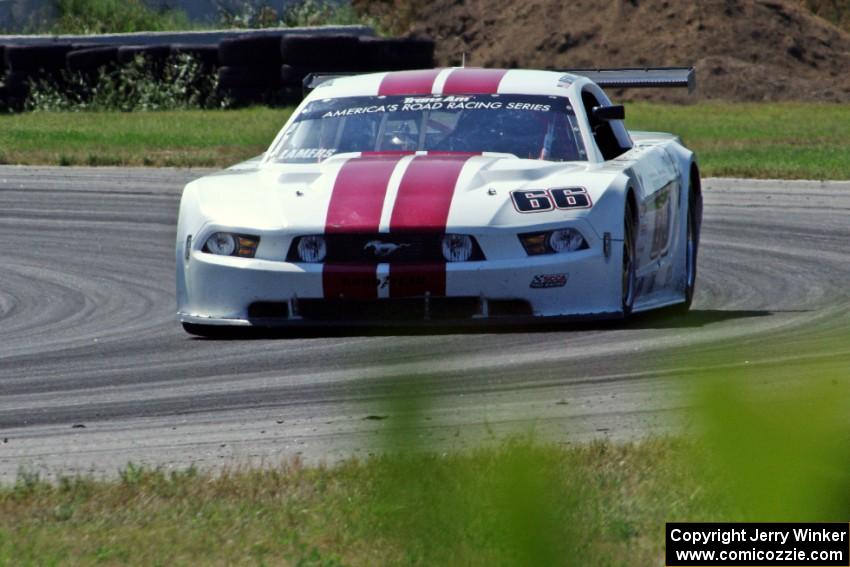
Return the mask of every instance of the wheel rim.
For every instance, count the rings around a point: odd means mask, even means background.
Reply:
[[[624,311],[629,311],[633,303],[634,297],[635,278],[634,269],[634,236],[633,219],[630,210],[627,210],[625,224],[622,276],[622,299]]]

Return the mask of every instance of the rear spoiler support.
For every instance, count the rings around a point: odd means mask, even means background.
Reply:
[[[305,97],[314,89],[325,82],[341,77],[357,75],[359,73],[347,72],[334,72],[330,73],[314,72],[306,75],[302,82],[303,94]]]
[[[658,67],[656,68],[607,68],[585,69],[570,69],[560,70],[563,72],[587,77],[602,87],[613,88],[687,88],[689,93],[693,93],[696,84],[694,67]]]

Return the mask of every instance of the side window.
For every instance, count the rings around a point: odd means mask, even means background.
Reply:
[[[576,137],[578,131],[573,114],[556,113],[549,120],[544,140],[543,149],[540,155],[541,159],[547,159],[553,161],[571,161],[586,160],[586,154],[581,141]]]
[[[589,122],[596,143],[605,160],[613,159],[625,152],[628,148],[621,147],[615,135],[611,126],[608,122],[594,120],[592,113],[593,107],[601,105],[595,95],[587,91],[582,91],[582,100]]]

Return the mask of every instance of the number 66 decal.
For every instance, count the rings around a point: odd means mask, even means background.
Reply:
[[[585,188],[573,187],[575,188],[563,188],[544,190],[520,190],[511,192],[511,197],[516,210],[522,213],[529,213],[550,211],[556,208],[561,210],[590,208],[593,204]]]

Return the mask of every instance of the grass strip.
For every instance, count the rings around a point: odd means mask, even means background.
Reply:
[[[671,517],[693,520],[716,518],[720,500],[710,497],[686,456],[691,449],[677,441],[657,440],[624,445],[599,442],[579,447],[546,447],[515,441],[462,454],[377,457],[330,467],[306,468],[295,462],[277,469],[232,471],[214,477],[194,471],[168,473],[127,466],[115,482],[68,478],[52,485],[23,474],[15,486],[0,489],[0,564],[30,565],[93,564],[179,565],[388,565],[411,564],[446,565],[660,565],[664,520]]]
[[[265,150],[290,113],[291,109],[252,108],[232,111],[192,111],[117,113],[35,113],[0,116],[0,163],[14,164],[164,166],[226,166],[258,154]],[[632,129],[674,132],[697,153],[704,175],[764,178],[850,179],[850,106],[837,104],[789,103],[756,104],[706,103],[685,106],[634,102],[627,107],[627,126]]]
[[[177,473],[126,465],[114,481],[71,477],[48,483],[23,470],[14,485],[0,485],[0,565],[288,565],[311,566],[362,565],[553,565],[608,566],[663,565],[664,522],[759,521],[846,521],[850,480],[848,360],[844,327],[806,328],[807,338],[766,336],[785,358],[777,361],[754,355],[752,346],[739,343],[678,351],[663,363],[688,370],[656,393],[684,386],[680,400],[691,400],[686,411],[686,438],[651,438],[629,443],[598,441],[578,445],[535,442],[533,424],[528,432],[487,447],[448,452],[425,443],[420,433],[436,401],[428,387],[411,380],[388,381],[381,411],[390,416],[374,439],[393,452],[330,466],[306,467],[294,460],[278,467],[223,471],[217,474],[191,469]]]
[[[236,111],[210,110],[124,113],[114,112],[47,113],[43,112],[0,116],[0,164],[46,165],[212,167],[229,165],[262,153],[290,115],[292,109],[271,109],[258,107]]]
[[[687,106],[636,103],[627,106],[627,128],[671,132],[680,136],[685,144],[696,152],[704,175],[758,178],[805,179],[850,179],[850,106],[837,104],[797,103],[705,103]]]

